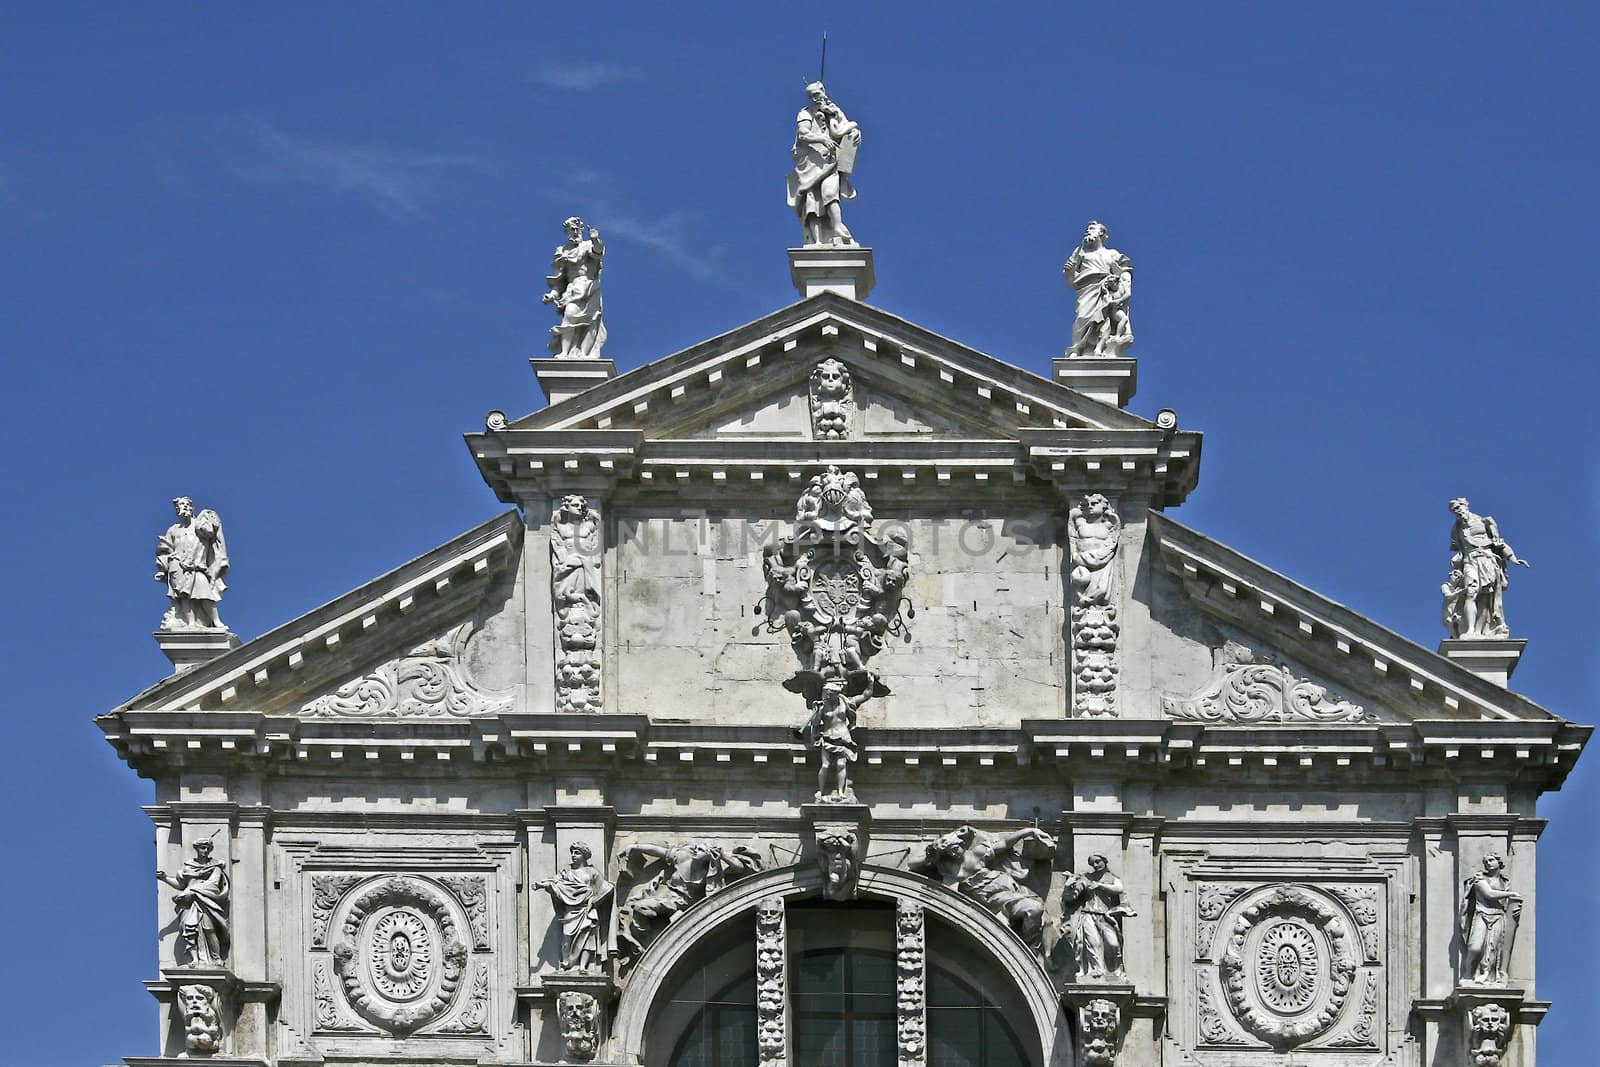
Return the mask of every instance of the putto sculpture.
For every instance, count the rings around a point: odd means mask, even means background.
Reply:
[[[555,878],[536,881],[531,888],[548,891],[559,913],[562,934],[560,966],[562,970],[586,971],[600,969],[606,957],[606,929],[604,911],[609,907],[614,887],[592,863],[592,849],[582,842],[575,842],[569,847],[570,865]]]
[[[1481,871],[1465,879],[1459,919],[1463,943],[1462,960],[1462,982],[1494,986],[1506,986],[1511,951],[1524,899],[1511,890],[1503,859],[1497,853],[1484,856]]]
[[[787,179],[787,200],[802,225],[805,246],[852,245],[857,243],[842,220],[840,203],[856,196],[851,180],[862,131],[828,96],[821,80],[806,84],[807,105],[797,113],[795,137],[791,152],[795,165]]]
[[[1063,888],[1063,901],[1067,914],[1066,939],[1073,954],[1078,980],[1099,980],[1120,978],[1124,976],[1122,918],[1136,914],[1122,903],[1125,890],[1122,881],[1109,869],[1107,858],[1099,853],[1089,856],[1090,870],[1084,874],[1072,876]]]
[[[810,375],[808,393],[814,437],[819,440],[836,440],[848,438],[855,407],[851,374],[848,368],[840,360],[831,357],[820,362]]]
[[[1045,905],[1033,884],[1048,876],[1048,864],[1056,854],[1055,838],[1034,826],[1000,835],[965,825],[926,845],[923,858],[910,864],[913,871],[938,880],[975,900],[1004,921],[1035,952],[1041,949]]]
[[[551,329],[550,351],[558,359],[599,359],[607,336],[603,316],[604,309],[600,283],[604,246],[597,229],[590,228],[585,239],[583,219],[574,215],[563,222],[567,241],[557,247],[553,255],[550,275],[546,279],[549,289],[541,302],[554,305],[561,318],[560,323]]]
[[[744,846],[728,849],[700,842],[681,842],[669,844],[636,844],[624,850],[619,857],[620,866],[618,899],[626,899],[619,911],[617,929],[617,949],[624,965],[631,967],[655,936],[684,910],[730,883],[764,870],[763,860]],[[658,861],[661,866],[657,874],[633,893],[626,892],[624,878],[629,884]]]
[[[1108,230],[1101,222],[1092,220],[1087,225],[1082,241],[1063,266],[1063,274],[1076,293],[1076,311],[1068,357],[1121,357],[1134,340],[1128,309],[1131,296],[1133,270],[1129,256],[1107,246]]]
[[[1455,498],[1448,505],[1455,518],[1451,536],[1451,571],[1441,590],[1443,597],[1443,621],[1451,638],[1504,638],[1510,633],[1504,616],[1502,597],[1508,582],[1508,565],[1530,566],[1527,561],[1520,559],[1500,535],[1496,521],[1491,516],[1480,516],[1471,512],[1467,498]]]
[[[161,622],[161,629],[167,631],[205,629],[224,630],[217,608],[226,586],[224,580],[230,567],[220,518],[214,510],[204,509],[196,515],[191,497],[179,496],[172,501],[178,519],[158,539],[155,580],[166,584],[170,605]]]
[[[157,870],[157,879],[177,890],[172,900],[180,923],[180,939],[188,954],[188,965],[198,967],[222,967],[226,962],[228,953],[230,880],[222,863],[212,858],[213,846],[210,840],[202,839],[194,843],[192,859],[186,862],[176,877]]]
[[[908,539],[902,530],[880,537],[872,532],[873,513],[856,476],[832,465],[813,478],[796,503],[796,532],[765,551],[764,568],[769,588],[755,610],[767,620],[752,632],[787,630],[800,667],[783,685],[806,698],[810,715],[797,733],[822,754],[816,799],[821,802],[853,802],[848,770],[860,753],[855,735],[858,709],[870,698],[889,694],[889,688],[868,664],[892,635],[910,640],[905,620],[915,613],[901,593],[909,573]]]

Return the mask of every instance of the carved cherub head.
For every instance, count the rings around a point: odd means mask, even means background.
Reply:
[[[841,361],[830,357],[817,365],[812,374],[811,379],[814,390],[819,397],[838,398],[845,396],[851,390],[851,381],[849,371]]]

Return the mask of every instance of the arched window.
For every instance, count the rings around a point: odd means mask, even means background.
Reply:
[[[791,1063],[808,1067],[896,1067],[897,1035],[893,907],[885,905],[792,902],[788,908],[789,1038]],[[647,1048],[672,1050],[662,1067],[757,1067],[753,928],[750,915],[743,915],[701,942],[663,987],[667,995],[653,1009]],[[926,1006],[928,1067],[1018,1067],[1038,1060],[1019,1022],[1028,1016],[1005,974],[966,934],[930,917],[927,926]]]

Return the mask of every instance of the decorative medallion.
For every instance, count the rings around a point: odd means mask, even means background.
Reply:
[[[1319,966],[1319,952],[1316,938],[1303,923],[1295,919],[1279,919],[1268,925],[1258,941],[1255,973],[1259,994],[1264,1004],[1280,1015],[1296,1015],[1308,1008],[1316,995]]]
[[[338,943],[333,947],[333,967],[349,1007],[364,1020],[395,1035],[406,1035],[442,1019],[454,1001],[470,954],[467,944],[461,939],[458,911],[436,888],[423,880],[399,876],[386,879],[358,894],[343,915]]]
[[[1244,1029],[1279,1048],[1301,1045],[1327,1032],[1344,1008],[1358,966],[1347,923],[1331,900],[1305,886],[1281,885],[1270,888],[1242,908],[1235,917],[1218,968],[1229,1007]]]

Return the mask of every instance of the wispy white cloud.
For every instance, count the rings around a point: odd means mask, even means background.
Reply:
[[[642,77],[639,69],[612,62],[601,61],[579,62],[550,61],[541,64],[529,73],[532,82],[548,89],[569,92],[589,92],[611,85],[633,81]]]

